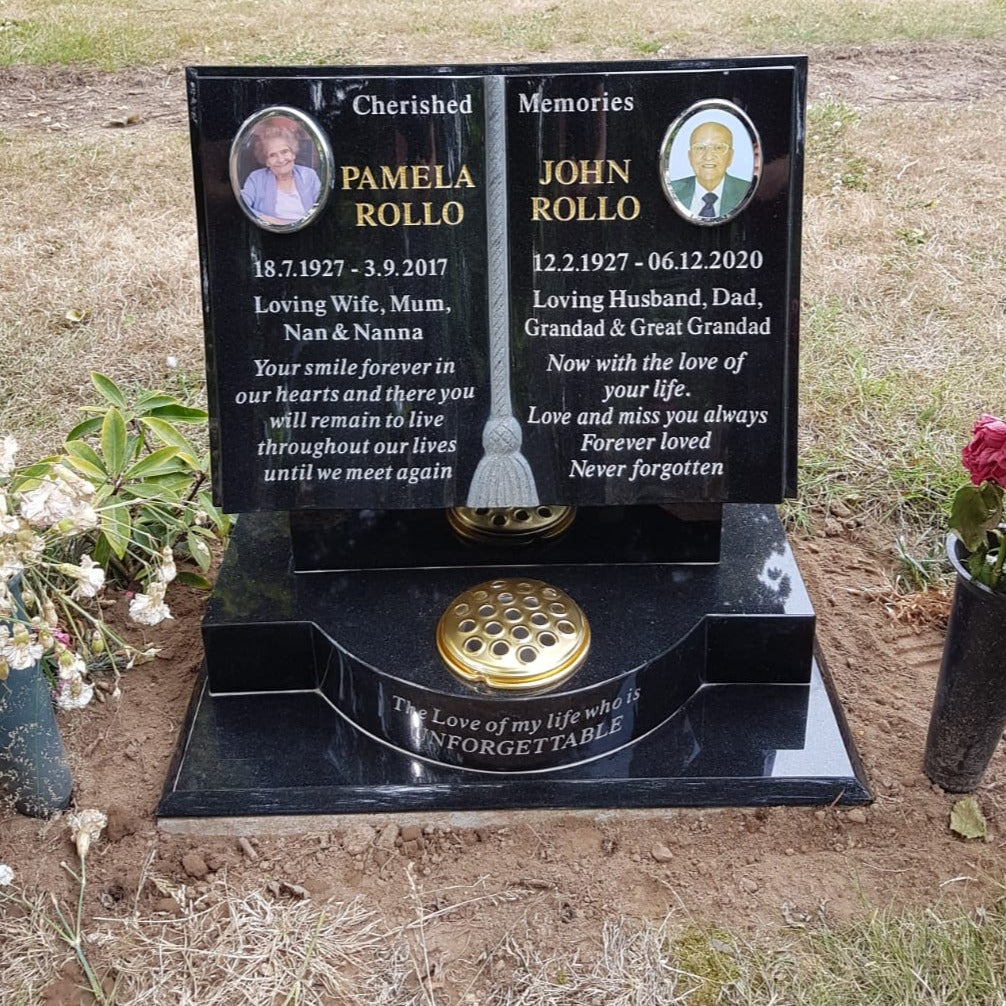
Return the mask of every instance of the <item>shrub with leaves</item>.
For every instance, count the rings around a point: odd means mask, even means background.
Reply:
[[[99,595],[108,584],[135,591],[128,607],[133,621],[152,626],[172,616],[164,596],[171,581],[207,588],[212,542],[227,535],[231,520],[214,506],[208,488],[208,462],[178,427],[207,421],[207,414],[161,392],[142,391],[131,400],[113,380],[95,372],[90,378],[105,404],[85,407],[86,418],[69,432],[62,452],[19,469],[15,464],[16,442],[10,435],[0,439],[0,680],[44,658],[60,705],[68,709],[85,705],[92,695],[88,673],[102,667],[118,671],[148,654],[113,632],[103,619]]]

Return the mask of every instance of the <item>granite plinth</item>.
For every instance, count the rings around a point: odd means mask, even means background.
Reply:
[[[464,567],[473,568],[529,566],[694,563],[716,563],[719,559],[722,506],[715,504],[669,506],[651,505],[579,508],[568,530],[553,540],[515,544],[490,544],[465,541],[451,529],[443,511],[353,510],[327,511],[294,511],[289,514],[294,568],[299,572],[319,572],[360,569],[382,569]]]
[[[203,624],[207,661],[158,810],[160,817],[553,807],[720,805],[869,801],[870,795],[820,655],[813,655],[813,612],[775,511],[769,506],[727,506],[723,508],[723,553],[730,558],[717,565],[554,565],[542,570],[530,562],[521,574],[547,579],[575,597],[591,621],[594,643],[586,663],[568,682],[546,694],[514,697],[479,693],[448,675],[435,648],[434,625],[453,596],[497,571],[463,567],[363,570],[307,574],[292,572],[288,519],[282,514],[245,515],[240,519]]]

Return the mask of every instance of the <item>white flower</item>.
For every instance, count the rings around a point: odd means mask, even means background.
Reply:
[[[58,628],[59,622],[59,617],[53,601],[48,596],[44,600],[42,608],[42,617],[46,624],[52,629]]]
[[[62,484],[50,476],[45,476],[36,487],[23,493],[21,497],[20,508],[21,515],[32,525],[38,527],[48,527],[69,516],[72,511],[74,500]]]
[[[170,583],[176,578],[177,572],[172,550],[170,546],[166,546],[162,549],[161,556],[161,565],[156,573],[156,579],[166,584]]]
[[[78,498],[92,496],[95,491],[95,487],[92,483],[81,477],[70,468],[64,465],[60,465],[56,470],[57,477],[64,482],[72,494]]]
[[[93,698],[94,690],[93,686],[84,680],[79,673],[75,673],[68,678],[64,678],[62,666],[59,674],[61,679],[56,694],[55,701],[59,708],[68,711],[80,709],[88,705]]]
[[[59,522],[59,530],[65,533],[79,532],[94,529],[99,525],[100,519],[94,508],[87,501],[77,501],[69,514]]]
[[[38,526],[49,526],[65,516],[63,509],[69,499],[54,479],[47,475],[36,487],[23,493],[21,497],[20,508],[21,515],[32,524]]]
[[[173,355],[168,355],[166,358],[166,364],[167,368],[172,369],[177,369],[179,362],[177,357]]]
[[[71,835],[76,845],[78,855],[83,859],[86,855],[91,842],[97,840],[107,823],[107,818],[105,814],[95,809],[87,809],[68,816],[68,823],[71,830]]]
[[[86,553],[81,556],[79,565],[75,566],[68,564],[62,567],[63,571],[77,579],[77,583],[70,594],[75,599],[95,597],[105,584],[105,573],[103,568],[96,564],[90,556]]]
[[[66,531],[81,531],[96,527],[99,522],[98,515],[86,498],[94,494],[94,486],[68,469],[61,467],[58,472],[59,479],[46,475],[36,487],[25,492],[21,495],[20,510],[22,517],[35,527],[45,528],[58,524]]]
[[[0,575],[0,617],[10,617],[13,613],[14,605],[14,601],[7,587],[6,581]]]
[[[164,597],[166,586],[164,582],[155,580],[148,585],[148,594],[138,593],[130,600],[129,609],[130,617],[139,624],[150,625],[155,625],[166,619],[172,618],[168,606],[164,602]]]
[[[68,682],[74,678],[80,678],[86,671],[86,665],[80,655],[69,650],[65,645],[61,645],[58,661],[59,665],[59,678]]]
[[[0,475],[6,475],[10,474],[14,466],[14,458],[18,448],[17,440],[12,436],[5,435],[0,441]]]
[[[14,877],[14,873],[11,867],[5,864],[0,864],[0,886],[6,886],[12,884]]]
[[[0,625],[0,657],[14,670],[23,670],[31,667],[42,657],[43,648],[23,624],[15,624],[13,635],[9,635],[7,625]]]
[[[9,580],[40,559],[43,553],[44,544],[41,538],[25,526],[14,537],[0,540],[0,579]],[[26,603],[28,602],[28,589],[23,589],[22,595]]]

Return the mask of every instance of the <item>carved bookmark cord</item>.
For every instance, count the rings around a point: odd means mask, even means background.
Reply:
[[[467,500],[468,507],[533,506],[539,502],[533,474],[527,461],[521,453],[522,431],[513,414],[510,385],[509,308],[510,304],[507,226],[507,166],[505,100],[505,82],[502,76],[488,76],[485,81],[486,125],[486,202],[487,206],[490,376],[490,414],[483,430],[482,443],[485,452],[474,473]]]

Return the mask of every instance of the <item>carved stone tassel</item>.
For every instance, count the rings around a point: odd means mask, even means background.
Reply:
[[[509,330],[509,272],[507,232],[507,200],[505,82],[502,76],[488,76],[485,80],[486,126],[486,186],[487,212],[490,368],[490,414],[483,431],[484,454],[475,471],[466,503],[470,507],[532,506],[539,502],[533,474],[527,461],[521,453],[522,431],[513,413],[510,390]]]

